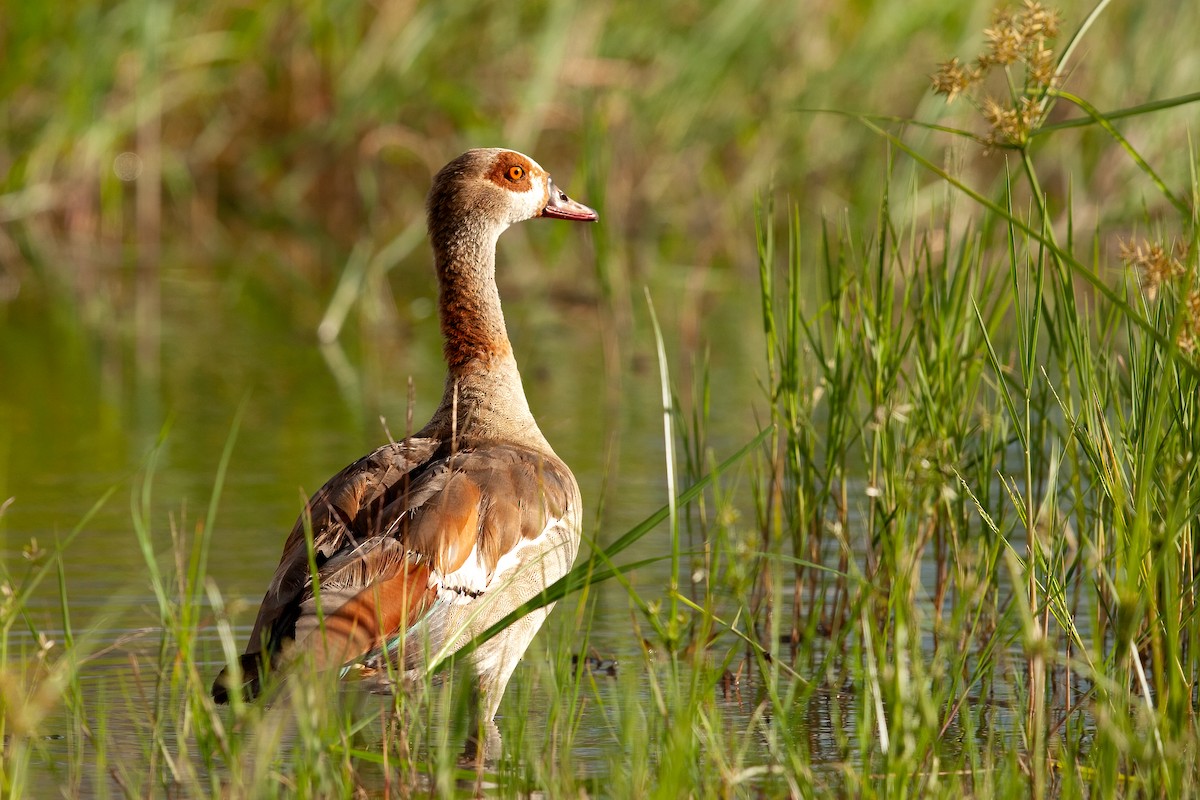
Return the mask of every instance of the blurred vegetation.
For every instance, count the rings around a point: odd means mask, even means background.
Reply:
[[[640,283],[673,271],[715,266],[753,275],[751,200],[772,186],[794,197],[814,220],[822,216],[870,215],[885,177],[883,145],[857,122],[809,111],[824,108],[936,119],[947,112],[926,81],[937,61],[978,48],[991,3],[895,2],[630,2],[422,3],[411,0],[246,3],[131,0],[105,3],[6,3],[0,29],[0,303],[32,296],[71,300],[88,320],[114,319],[143,299],[140,320],[156,311],[154,286],[138,295],[133,276],[151,282],[163,248],[173,269],[207,271],[219,264],[264,283],[305,328],[326,317],[334,283],[356,254],[369,262],[344,290],[350,297],[389,297],[381,276],[410,255],[427,261],[420,235],[422,200],[432,172],[466,146],[502,144],[531,152],[572,192],[601,208],[601,288],[637,298]],[[1066,85],[1105,109],[1183,93],[1200,84],[1200,60],[1188,36],[1200,18],[1194,3],[1172,8],[1127,3],[1107,10],[1086,39],[1087,54]],[[1091,227],[1101,215],[1127,220],[1155,200],[1125,186],[1135,175],[1095,130],[1059,137],[1044,188],[1065,194],[1068,174],[1089,182],[1087,196],[1107,198],[1104,210],[1075,208],[1075,224]],[[1155,122],[1128,126],[1149,159],[1185,171],[1188,127]],[[988,182],[1003,170],[1004,158],[972,158],[965,168]],[[547,278],[566,289],[583,277],[568,269]],[[1068,26],[1088,9],[1072,2],[1063,9]],[[391,317],[386,302],[365,307],[374,316]]]

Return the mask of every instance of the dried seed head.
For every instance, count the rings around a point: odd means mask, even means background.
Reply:
[[[1200,347],[1200,290],[1193,289],[1188,294],[1184,302],[1183,310],[1184,320],[1177,338],[1177,345],[1182,352],[1189,355],[1194,355]]]
[[[1061,19],[1058,9],[1048,9],[1036,0],[1025,0],[1023,8],[1015,17],[1020,26],[1023,37],[1027,39],[1040,36],[1052,39],[1058,36]]]
[[[1200,344],[1200,311],[1190,310],[1185,326],[1180,335],[1182,349],[1189,354],[1194,354]],[[1189,294],[1188,303],[1189,310],[1200,306],[1200,291],[1194,291]],[[1183,346],[1182,342],[1186,340],[1186,346]]]
[[[1040,113],[1040,106],[1034,98],[1020,97],[1017,108],[1005,106],[992,97],[987,97],[981,111],[991,130],[987,138],[990,145],[995,146],[1022,145],[1027,141],[1028,133],[1033,127]]]
[[[1016,62],[1020,57],[1024,39],[1020,27],[1007,12],[998,11],[992,26],[983,31],[984,35],[988,42],[987,60],[991,64],[1006,66]]]
[[[1022,143],[1027,140],[1028,133],[1033,130],[1041,114],[1042,108],[1041,102],[1034,97],[1026,95],[1019,98],[1017,111],[1018,121],[1018,133],[1019,139],[1014,140]]]
[[[1169,253],[1161,243],[1153,243],[1144,239],[1140,242],[1120,241],[1120,256],[1127,266],[1141,272],[1141,283],[1144,289],[1152,292],[1178,278],[1185,273],[1182,263]]]
[[[1044,40],[1039,38],[1028,54],[1026,62],[1027,72],[1027,83],[1032,87],[1043,89],[1049,88],[1054,83],[1056,63],[1053,51],[1045,46]]]
[[[1176,342],[1178,349],[1186,355],[1193,356],[1197,348],[1197,341],[1194,334],[1185,329],[1180,332]]]
[[[963,66],[957,57],[938,65],[938,71],[931,78],[934,93],[945,95],[948,103],[953,102],[957,96],[965,91],[982,76],[979,69]]]
[[[1058,11],[1048,9],[1036,0],[1026,0],[1016,12],[998,7],[993,13],[991,25],[983,32],[987,42],[986,50],[967,66],[955,58],[941,64],[932,79],[934,93],[945,95],[948,103],[984,80],[988,70],[1001,66],[1006,72],[1005,81],[1011,89],[1011,97],[1004,104],[991,97],[974,103],[991,129],[984,137],[986,151],[1000,146],[1023,148],[1041,121],[1047,109],[1047,91],[1056,81],[1057,64],[1052,42],[1059,32],[1060,16]],[[1013,64],[1020,64],[1024,70],[1011,70]]]

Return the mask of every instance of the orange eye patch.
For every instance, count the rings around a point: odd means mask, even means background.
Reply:
[[[524,168],[518,165],[512,165],[507,171],[507,177],[514,182],[522,180],[526,175]]]

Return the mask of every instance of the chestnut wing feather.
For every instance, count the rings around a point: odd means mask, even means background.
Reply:
[[[380,513],[381,526],[371,538],[356,546],[347,545],[319,570],[319,604],[309,589],[298,606],[294,634],[296,647],[314,653],[319,667],[335,667],[378,650],[427,614],[446,614],[452,604],[471,602],[491,589],[502,558],[523,543],[537,539],[551,522],[562,517],[575,494],[575,484],[565,466],[554,457],[519,446],[494,443],[464,444],[452,455],[437,454],[413,476],[408,493],[399,494]]]
[[[338,666],[370,652],[430,612],[444,581],[451,592],[469,598],[488,590],[499,560],[524,540],[535,540],[552,520],[561,518],[577,491],[567,468],[556,457],[516,445],[460,441],[457,451],[435,439],[412,439],[383,446],[337,474],[309,502],[286,542],[281,561],[260,609],[242,665],[247,672],[293,648],[311,651],[319,666]],[[319,581],[314,592],[305,537],[306,525],[311,527]]]
[[[314,549],[318,567],[349,545],[355,545],[370,538],[383,520],[383,510],[396,495],[410,492],[414,476],[435,457],[441,441],[429,438],[411,438],[384,445],[348,466],[331,478],[309,501],[294,526],[285,544],[279,565],[265,595],[250,637],[247,654],[261,652],[266,635],[269,650],[278,646],[275,635],[281,616],[296,605],[310,581],[306,529],[311,529]]]

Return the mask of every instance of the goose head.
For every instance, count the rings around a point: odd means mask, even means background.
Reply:
[[[439,233],[460,235],[471,229],[483,234],[482,228],[496,236],[512,224],[528,219],[541,217],[580,221],[597,221],[597,211],[571,199],[555,185],[549,173],[530,157],[512,150],[489,148],[469,150],[449,163],[435,176],[427,203],[429,229],[434,240],[440,239]]]

